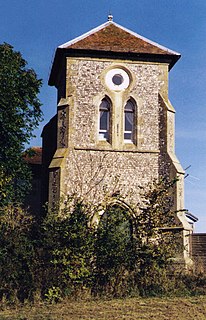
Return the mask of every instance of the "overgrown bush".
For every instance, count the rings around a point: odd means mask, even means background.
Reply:
[[[174,182],[165,182],[154,183],[144,194],[141,204],[132,205],[128,206],[119,194],[107,199],[103,206],[97,207],[87,204],[77,197],[69,197],[62,208],[57,207],[49,210],[47,215],[38,223],[24,210],[19,207],[5,207],[0,216],[0,298],[12,301],[16,299],[23,301],[27,299],[33,300],[38,294],[49,303],[56,303],[66,296],[82,296],[90,292],[96,296],[124,297],[134,295],[149,296],[147,295],[194,294],[206,293],[206,277],[202,275],[185,274],[184,272],[171,271],[172,258],[181,250],[179,232],[170,231],[170,227],[178,225],[173,211],[170,193]],[[91,223],[93,216],[98,217],[96,225]]]
[[[178,227],[178,222],[176,217],[176,213],[172,210],[173,206],[173,200],[172,193],[176,180],[171,181],[164,179],[149,186],[148,190],[144,192],[142,204],[138,213],[135,217],[135,223],[136,229],[135,231],[138,244],[138,252],[139,270],[135,280],[141,296],[164,294],[172,290],[171,280],[169,267],[171,264],[172,258],[183,252],[183,248],[181,236],[177,229],[172,227]]]
[[[113,296],[123,296],[128,294],[131,288],[131,283],[132,275],[137,268],[138,263],[137,254],[137,244],[133,232],[132,218],[130,216],[128,210],[117,205],[112,206],[108,204],[96,230],[95,253],[94,251],[95,259],[95,263],[93,291],[96,294],[109,294]]]
[[[4,210],[0,212],[0,298],[5,297],[10,300],[16,299],[23,300],[29,296],[34,292],[35,288],[34,270],[36,266],[36,258],[34,240],[33,228],[35,224],[31,216],[24,210],[19,207],[8,206],[4,208]]]
[[[131,205],[130,207],[126,206],[124,200],[118,194],[118,205],[107,206],[98,226],[97,233],[97,239],[95,243],[96,255],[96,280],[94,287],[96,292],[118,296],[124,296],[130,294],[150,295],[167,293],[171,288],[169,276],[169,272],[167,268],[171,261],[170,259],[183,249],[180,245],[179,235],[174,231],[169,231],[168,226],[173,227],[177,225],[175,214],[172,210],[172,201],[171,192],[176,181],[170,181],[166,180],[155,183],[155,182],[144,191],[141,203]]]
[[[44,274],[43,275],[44,280],[42,286],[42,292],[48,296],[48,292],[51,292],[51,288],[58,288],[58,292],[63,296],[72,294],[78,291],[91,286],[92,279],[93,257],[94,240],[95,240],[93,227],[89,227],[89,219],[90,208],[77,198],[69,198],[63,210],[56,209],[50,210],[42,225],[42,247],[44,248],[43,255]]]

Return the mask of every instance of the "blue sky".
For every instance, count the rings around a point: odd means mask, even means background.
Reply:
[[[0,0],[0,35],[1,43],[6,42],[14,46],[15,50],[20,51],[30,67],[34,68],[40,78],[42,78],[44,83],[41,91],[40,98],[43,104],[42,109],[44,113],[44,121],[36,132],[37,138],[31,141],[31,145],[41,145],[40,135],[43,125],[56,113],[56,90],[52,87],[48,87],[47,83],[52,61],[56,47],[80,35],[105,22],[110,11],[113,15],[115,22],[137,33],[173,50],[181,53],[182,57],[173,68],[170,73],[169,98],[176,110],[176,153],[183,167],[192,166],[186,171],[189,175],[185,180],[185,208],[198,217],[199,221],[196,225],[196,232],[206,232],[206,130],[206,0],[97,0]]]

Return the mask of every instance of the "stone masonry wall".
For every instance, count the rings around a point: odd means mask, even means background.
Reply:
[[[117,152],[77,150],[69,153],[65,170],[64,177],[65,188],[69,194],[75,193],[85,199],[94,203],[99,203],[107,196],[111,196],[115,193],[119,193],[126,198],[127,203],[137,202],[140,201],[139,193],[141,192],[141,187],[146,186],[152,181],[158,178],[158,154]]]
[[[73,97],[73,104],[69,105],[70,121],[68,148],[65,165],[62,169],[62,180],[61,187],[64,194],[68,194],[77,193],[88,200],[99,202],[103,199],[106,194],[112,195],[113,192],[119,192],[128,198],[128,201],[139,201],[140,186],[144,186],[151,182],[159,177],[159,105],[158,96],[163,84],[161,67],[157,64],[151,64],[132,62],[115,61],[115,62],[90,59],[92,60],[68,58],[67,63],[67,88],[66,92],[67,96]],[[119,93],[118,99],[122,101],[122,112],[120,116],[124,116],[124,106],[126,102],[130,97],[134,98],[137,104],[137,144],[124,144],[124,140],[116,143],[114,148],[112,143],[98,140],[98,112],[101,99],[106,95],[110,97],[113,105],[113,114],[115,111],[115,100],[118,94],[113,92],[108,89],[104,81],[104,74],[112,67],[116,67],[125,68],[129,73],[131,77],[131,85],[123,93]]]
[[[66,93],[63,98],[59,89],[58,120],[58,135],[57,148],[50,166],[50,193],[50,202],[56,201],[56,193],[58,197],[75,194],[92,203],[100,204],[108,195],[111,200],[112,195],[119,194],[125,197],[125,201],[129,204],[136,204],[141,203],[141,197],[147,185],[165,175],[171,178],[177,177],[179,179],[173,190],[174,210],[180,210],[178,218],[184,228],[183,241],[184,248],[189,247],[187,242],[189,231],[187,222],[183,212],[184,204],[184,173],[176,157],[174,147],[174,109],[168,101],[168,64],[158,63],[88,58],[67,57],[66,68]],[[106,96],[111,100],[110,120],[110,132],[108,141],[99,139],[99,107],[102,100]],[[136,119],[134,123],[135,135],[133,142],[124,141],[124,107],[130,98],[136,103],[135,113]],[[112,68],[123,69],[129,77],[129,86],[124,90],[112,90],[104,78]],[[185,262],[188,257],[189,249],[184,251]]]
[[[131,74],[132,80],[131,86],[123,94],[123,98],[122,108],[124,108],[124,104],[131,95],[136,101],[138,110],[139,140],[138,148],[142,150],[158,150],[159,146],[158,123],[159,118],[158,101],[158,96],[162,83],[159,79],[161,71],[158,64],[128,63],[119,62],[113,63],[109,61],[77,59],[68,59],[67,68],[67,96],[74,95],[74,105],[70,107],[73,111],[73,128],[71,138],[73,145],[80,147],[94,147],[97,145],[98,123],[98,108],[102,98],[107,95],[114,101],[114,94],[106,86],[103,79],[105,71],[114,66],[118,66],[126,68]],[[96,104],[94,102],[94,97],[99,97]]]

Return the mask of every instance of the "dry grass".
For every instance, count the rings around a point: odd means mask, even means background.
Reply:
[[[181,320],[195,319],[196,320],[206,320],[206,296],[201,296],[199,297],[177,298],[150,298],[146,299],[138,298],[118,299],[114,300],[78,301],[67,301],[54,305],[49,305],[37,304],[34,306],[24,306],[13,309],[5,309],[0,312],[0,320],[12,319],[17,320],[65,320],[69,319],[74,320],[84,319],[89,320],[112,320],[116,319],[135,320],[151,319],[164,320],[176,319]]]

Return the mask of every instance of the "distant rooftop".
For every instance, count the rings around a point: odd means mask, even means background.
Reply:
[[[37,164],[41,165],[42,163],[42,148],[37,146],[38,147],[33,147],[31,148],[34,153],[35,154],[30,157],[29,155],[24,156],[24,160],[29,164]]]

